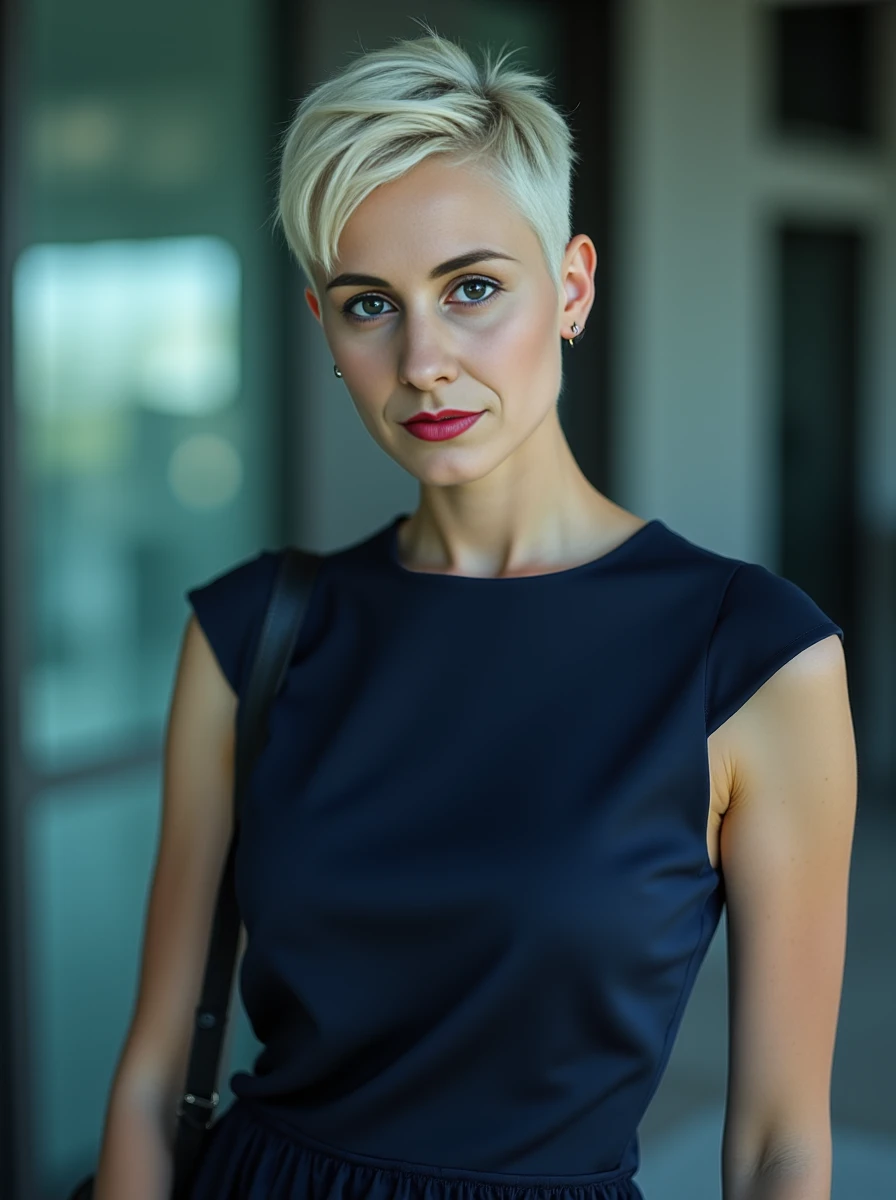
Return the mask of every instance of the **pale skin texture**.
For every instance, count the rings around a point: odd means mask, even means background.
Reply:
[[[646,523],[600,494],[580,473],[556,416],[564,338],[585,327],[594,297],[595,249],[587,235],[574,236],[563,255],[559,292],[550,278],[536,234],[485,177],[430,159],[400,180],[372,192],[352,215],[340,239],[336,273],[364,273],[388,280],[389,287],[347,286],[326,290],[323,278],[306,293],[364,425],[379,446],[420,481],[420,507],[399,531],[400,554],[407,569],[488,577],[548,573],[598,558]],[[722,1166],[724,1200],[828,1200],[830,1192],[830,1072],[844,958],[847,879],[855,806],[856,764],[843,654],[839,639],[831,636],[795,656],[708,739],[707,855],[724,872],[728,898],[731,1009],[729,1079]],[[95,1190],[95,1200],[161,1200],[168,1195],[177,1096],[182,1091],[218,881],[230,836],[236,699],[195,616],[184,630],[166,733],[162,826],[146,921],[139,986],[132,1021],[113,1082]],[[446,444],[419,441],[398,423],[416,412],[447,407],[487,412],[470,430]],[[487,260],[432,280],[432,267],[483,246],[518,261]],[[352,323],[340,312],[346,301],[375,292],[385,303],[354,307],[383,313],[368,325]],[[473,274],[494,281],[503,289],[479,308],[469,304],[492,289],[464,290],[459,281]]]

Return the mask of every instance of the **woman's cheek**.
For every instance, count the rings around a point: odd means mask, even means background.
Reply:
[[[551,321],[552,313],[534,314],[531,307],[521,305],[508,312],[502,313],[478,331],[481,350],[494,366],[501,365],[514,377],[525,377],[531,374],[540,374],[544,365],[545,349],[551,345],[552,326]]]

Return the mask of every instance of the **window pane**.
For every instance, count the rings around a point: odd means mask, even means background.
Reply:
[[[191,550],[213,532],[226,541],[224,524],[242,504],[245,468],[237,399],[240,385],[240,263],[232,246],[215,237],[34,245],[19,258],[14,275],[16,395],[19,407],[20,455],[28,485],[25,576],[36,583],[30,614],[30,659],[23,683],[23,728],[28,752],[44,767],[88,755],[100,756],[147,732],[159,732],[171,683],[174,647],[186,614],[181,590],[190,570]]]
[[[23,476],[20,533],[24,663],[21,693],[24,748],[34,768],[48,772],[126,752],[161,738],[179,638],[188,613],[183,590],[270,543],[275,530],[279,458],[274,419],[275,338],[273,261],[278,249],[270,231],[270,87],[264,8],[239,0],[124,6],[105,0],[35,0],[22,10],[22,156],[19,253],[14,270],[14,377],[18,461]]]

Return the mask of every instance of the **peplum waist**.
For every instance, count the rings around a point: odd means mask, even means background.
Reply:
[[[513,1200],[535,1200],[543,1195],[551,1200],[645,1200],[633,1179],[634,1169],[586,1174],[551,1176],[465,1170],[371,1156],[329,1146],[300,1132],[281,1114],[252,1100],[239,1097],[213,1126],[190,1200]]]

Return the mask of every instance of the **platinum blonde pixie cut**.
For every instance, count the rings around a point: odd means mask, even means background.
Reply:
[[[341,231],[357,206],[379,185],[393,181],[432,155],[448,155],[452,163],[481,167],[528,222],[539,239],[550,275],[559,290],[561,259],[571,236],[571,180],[576,155],[565,119],[545,97],[546,79],[506,64],[512,50],[492,58],[487,50],[480,65],[460,46],[426,26],[427,36],[397,41],[393,46],[361,54],[339,73],[317,86],[301,101],[281,143],[279,190],[275,222],[281,225],[287,242],[315,291],[313,267],[325,275],[332,273]]]

